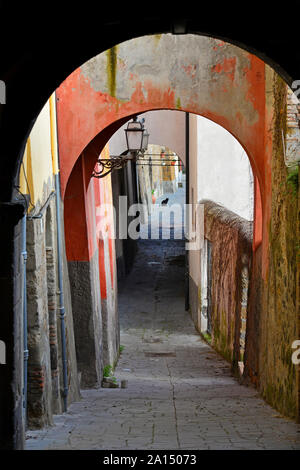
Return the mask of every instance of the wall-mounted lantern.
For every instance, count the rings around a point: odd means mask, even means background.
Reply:
[[[143,125],[144,119],[142,121],[138,121],[136,116],[129,122],[125,130],[127,149],[126,155],[112,156],[108,159],[103,159],[99,158],[96,165],[94,170],[92,176],[96,178],[103,178],[114,170],[123,168],[129,160],[136,162],[138,155],[142,153],[147,149],[148,143],[149,135]]]
[[[134,116],[133,121],[129,122],[125,131],[127,147],[129,153],[142,151],[143,147],[143,138],[144,130],[142,122],[138,121],[136,116],[135,118]]]

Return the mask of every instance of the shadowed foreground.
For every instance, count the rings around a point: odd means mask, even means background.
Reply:
[[[121,344],[125,346],[114,374],[118,380],[128,379],[128,388],[82,390],[82,400],[70,406],[68,412],[55,418],[55,426],[43,431],[28,431],[27,449],[300,449],[299,425],[282,418],[259,397],[255,389],[241,385],[232,377],[228,363],[200,339],[184,306],[184,241],[144,241],[140,240],[138,253],[133,269],[119,289],[119,298],[121,329]]]

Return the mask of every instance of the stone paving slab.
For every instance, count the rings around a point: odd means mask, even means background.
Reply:
[[[163,264],[164,257],[172,251],[178,253],[185,246],[172,245],[182,242],[167,241],[157,242],[141,241],[136,263],[131,273],[119,289],[119,298],[121,329],[121,344],[125,346],[114,374],[118,380],[128,379],[128,388],[82,390],[82,400],[72,404],[67,413],[55,417],[53,428],[27,432],[27,449],[142,449],[153,450],[182,449],[225,450],[300,449],[300,427],[292,421],[282,417],[262,400],[254,388],[241,385],[231,374],[229,364],[198,336],[188,313],[184,311],[183,266]],[[146,355],[150,352],[175,352],[176,357]],[[147,264],[154,256],[161,264]],[[170,302],[171,283],[176,293]],[[145,284],[143,289],[135,288],[141,280]]]

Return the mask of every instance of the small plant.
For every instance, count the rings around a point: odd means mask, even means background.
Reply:
[[[290,172],[290,173],[287,177],[287,183],[291,189],[292,192],[294,196],[297,196],[298,188],[298,173],[299,169],[298,168],[294,170]]]
[[[110,377],[112,373],[113,369],[111,365],[106,365],[105,367],[104,365],[103,372],[103,377]]]
[[[119,353],[120,355],[123,351],[125,347],[124,345],[120,345],[119,349]]]
[[[202,332],[203,338],[209,343],[211,343],[211,336],[210,334],[206,332]]]

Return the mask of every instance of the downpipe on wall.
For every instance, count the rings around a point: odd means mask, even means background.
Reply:
[[[27,332],[28,328],[27,323],[27,289],[26,285],[27,281],[26,275],[27,257],[27,251],[26,246],[27,240],[26,236],[27,220],[27,212],[26,210],[22,220],[22,250],[21,254],[23,258],[23,344],[24,356],[23,379],[23,402],[24,424],[26,430],[27,418],[27,397],[28,365],[28,360],[29,356],[28,345]]]
[[[61,328],[62,361],[63,373],[63,391],[64,411],[67,411],[68,383],[67,359],[66,342],[65,314],[64,300],[63,281],[62,249],[61,223],[60,214],[60,186],[59,175],[57,172],[55,175],[56,213],[57,229],[57,247],[58,269],[59,302],[59,312]]]

